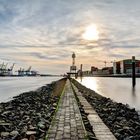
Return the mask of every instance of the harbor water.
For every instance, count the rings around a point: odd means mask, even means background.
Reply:
[[[95,91],[99,94],[103,96],[108,97],[117,102],[120,102],[124,104],[128,104],[131,107],[133,107],[137,109],[138,110],[140,110],[140,78],[137,78],[136,82],[137,82],[135,89],[132,88],[132,79],[130,78],[118,78],[100,77],[83,77],[81,81],[80,77],[79,79],[76,79],[82,84],[88,88],[89,88]],[[27,91],[35,90],[40,87],[44,85],[60,79],[62,78],[60,77],[0,77],[0,102],[5,102],[12,99],[12,97],[13,97]]]
[[[59,80],[62,77],[0,77],[0,102],[5,102],[12,99],[12,97],[13,97],[20,94],[21,93],[33,90],[35,90],[40,87],[44,85],[52,82],[53,81]]]
[[[81,81],[80,77],[79,79],[76,79],[82,84],[88,88],[89,88],[95,91],[99,94],[103,96],[108,97],[117,102],[124,103],[122,104],[127,104],[131,107],[134,108],[132,107],[136,108],[136,110],[140,111],[140,78],[137,78],[136,81],[136,87],[134,88],[132,88],[132,79],[130,78],[119,78],[101,77],[83,77]]]

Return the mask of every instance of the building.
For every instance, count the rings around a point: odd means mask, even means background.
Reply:
[[[102,73],[104,74],[108,74],[106,75],[110,74],[113,74],[113,67],[104,67],[103,69],[102,67]]]
[[[94,66],[92,66],[91,69],[91,73],[94,73],[92,72],[98,71],[98,68]]]
[[[113,62],[113,73],[116,74],[131,74],[132,72],[132,59],[124,59],[126,60],[122,60],[117,62]],[[140,74],[140,60],[135,60],[136,72],[136,74]]]
[[[94,75],[106,75],[113,74],[113,67],[105,67],[101,69],[99,69],[96,67],[92,66],[91,69],[91,74]]]

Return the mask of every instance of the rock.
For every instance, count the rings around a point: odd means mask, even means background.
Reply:
[[[9,136],[9,132],[1,132],[1,137],[8,137]]]
[[[11,126],[11,123],[1,122],[0,121],[0,126]]]
[[[7,123],[3,121],[1,121],[0,124],[0,131],[4,131],[2,132],[6,131],[9,131],[11,124],[12,123]]]
[[[56,107],[58,105],[55,103],[53,103],[53,106]]]
[[[39,122],[37,125],[39,128],[44,129],[45,129],[45,122],[41,121],[43,122]]]
[[[39,128],[39,130],[41,133],[45,133],[45,131]]]
[[[29,140],[35,140],[35,136],[33,135],[32,134],[29,138]]]
[[[26,134],[27,135],[31,136],[29,135],[35,135],[36,133],[36,131],[27,131]]]
[[[116,117],[117,121],[124,121],[126,119],[123,117],[117,117],[117,119]]]
[[[116,130],[121,128],[121,126],[116,124],[115,126],[114,124],[114,129],[116,129]]]
[[[7,115],[11,113],[11,111],[5,111],[1,114],[3,116]]]
[[[37,116],[41,117],[41,113],[36,113]]]
[[[11,137],[12,136],[15,136],[19,134],[19,132],[17,131],[14,131],[10,132]]]
[[[129,130],[131,128],[127,126],[124,126],[123,129],[125,130]]]
[[[29,130],[36,130],[36,127],[35,127],[31,125],[29,125]]]

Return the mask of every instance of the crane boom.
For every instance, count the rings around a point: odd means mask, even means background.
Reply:
[[[12,71],[14,67],[15,63],[14,62],[10,69]]]

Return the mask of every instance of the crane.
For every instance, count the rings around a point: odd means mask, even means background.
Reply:
[[[29,66],[29,67],[25,72],[27,73],[25,74],[29,76],[30,74],[31,76],[31,66]]]
[[[6,68],[7,68],[8,63],[4,64],[4,61],[1,65],[0,71],[0,75],[7,75],[8,71]]]
[[[107,66],[107,63],[113,63],[113,61],[108,61],[104,60],[106,61],[100,60],[99,61],[99,62],[103,62],[105,67]]]
[[[1,65],[0,69],[2,70],[4,65],[4,61]]]
[[[20,69],[18,71],[18,75],[20,76],[24,76],[24,71],[25,73],[24,68],[22,70],[21,66]]]
[[[15,63],[13,63],[13,64],[8,70],[8,75],[10,75],[10,76],[14,74],[12,73]]]
[[[15,63],[13,63],[13,64],[10,68],[11,72],[13,70]]]

